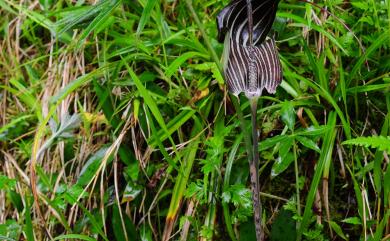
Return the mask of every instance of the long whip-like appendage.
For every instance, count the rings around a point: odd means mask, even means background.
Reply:
[[[252,130],[252,160],[250,160],[249,165],[251,183],[252,197],[253,201],[254,217],[256,233],[256,238],[258,241],[262,241],[264,236],[262,225],[262,206],[259,193],[260,189],[258,169],[259,162],[258,141],[258,135],[256,125],[257,127],[257,106],[258,98],[256,97],[250,99],[251,108]]]
[[[259,173],[258,175],[259,167],[258,139],[257,128],[257,108],[258,96],[250,98],[251,108],[252,130],[252,159],[249,164],[251,184],[253,203],[254,214],[254,218],[256,233],[256,237],[257,241],[262,241],[264,236],[262,226],[262,221],[261,217],[262,213],[262,207],[260,198],[259,193],[260,189],[259,180]],[[247,0],[248,31],[249,37],[249,59],[250,57],[249,66],[249,90],[251,91],[257,81],[255,71],[256,73],[253,52],[253,16],[251,0]]]
[[[253,24],[252,7],[251,0],[247,0],[247,8],[248,24],[249,41],[250,46],[253,46]]]

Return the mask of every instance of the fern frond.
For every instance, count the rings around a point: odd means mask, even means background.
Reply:
[[[346,145],[356,145],[374,148],[376,148],[382,151],[386,151],[390,153],[390,136],[384,137],[386,136],[370,136],[368,137],[360,137],[353,139],[345,141],[341,144]]]

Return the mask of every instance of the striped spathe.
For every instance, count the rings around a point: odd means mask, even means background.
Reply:
[[[217,15],[218,37],[219,41],[224,40],[223,64],[225,77],[229,91],[236,95],[242,92],[249,98],[259,97],[262,93],[264,88],[270,93],[275,93],[276,87],[281,83],[282,77],[282,69],[274,39],[267,36],[275,19],[277,7],[279,0],[233,0]]]
[[[226,33],[230,33],[236,41],[245,46],[250,45],[249,40],[249,31],[247,9],[247,0],[232,0],[229,5],[224,8],[217,16],[218,38],[220,42],[224,41]],[[250,0],[253,7],[253,25],[251,30],[253,33],[253,45],[260,45],[265,39],[272,26],[276,13],[277,7],[279,0]]]
[[[239,95],[243,91],[247,97],[250,98],[261,96],[264,87],[269,93],[275,93],[277,86],[281,83],[282,77],[282,70],[274,39],[270,38],[268,39],[258,46],[243,46],[227,35],[226,38],[227,38],[224,50],[224,73],[229,91],[235,95]]]

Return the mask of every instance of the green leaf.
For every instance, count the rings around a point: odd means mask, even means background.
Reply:
[[[370,147],[373,148],[377,148],[382,151],[385,151],[390,152],[390,136],[385,137],[383,136],[371,136],[367,137],[360,137],[353,139],[345,141],[341,144],[346,145],[355,145],[364,146],[368,148]]]
[[[321,151],[317,144],[312,140],[303,136],[296,136],[295,138],[303,145],[308,148],[314,150],[319,153],[321,152]]]
[[[22,122],[26,120],[31,118],[33,116],[31,115],[26,115],[19,117],[12,120],[7,124],[4,125],[0,127],[0,141],[7,138],[7,133],[8,133],[10,129],[15,128],[19,125],[21,125],[21,121]]]
[[[34,241],[34,229],[32,221],[30,208],[31,208],[30,204],[28,202],[30,201],[27,201],[25,208],[25,221],[24,232],[26,233],[26,237],[28,241]]]
[[[138,237],[135,226],[127,215],[125,211],[122,211],[122,216],[121,216],[119,208],[121,207],[116,204],[115,203],[112,207],[113,214],[112,217],[112,227],[116,240],[138,240]],[[125,228],[125,230],[122,229]]]
[[[311,126],[301,131],[298,132],[298,131],[294,133],[295,135],[304,136],[320,136],[326,133],[328,129],[328,126]]]
[[[151,111],[153,115],[156,119],[161,128],[167,133],[169,133],[163,117],[162,116],[160,110],[155,102],[149,93],[149,92],[143,85],[138,77],[126,62],[124,62],[129,73],[141,95]]]
[[[98,14],[88,26],[89,27],[85,28],[79,37],[79,40],[77,44],[77,48],[81,48],[80,47],[91,33],[91,32],[95,30],[104,24],[105,21],[107,20],[111,13],[113,11],[118,7],[121,2],[120,0],[104,0],[99,3],[99,4],[103,4],[107,3],[98,13]]]
[[[201,180],[197,180],[197,182],[193,182],[189,184],[184,194],[185,197],[189,198],[193,197],[194,198],[201,203],[205,203],[206,202],[207,194],[205,191],[204,186]],[[227,196],[227,194],[222,194],[223,198],[226,200],[230,200],[230,196]]]
[[[77,203],[77,199],[80,198],[84,198],[88,196],[88,192],[84,191],[84,189],[80,186],[76,184],[65,190],[67,191],[63,194],[63,198],[70,204],[73,205]]]
[[[279,152],[279,156],[283,159],[286,157],[287,153],[289,153],[290,150],[293,145],[294,140],[292,140],[294,139],[290,137],[288,138],[282,142],[280,142]]]
[[[344,234],[341,228],[336,222],[332,221],[328,222],[330,223],[331,228],[335,231],[337,235],[345,240],[348,240],[346,236]]]
[[[20,239],[22,231],[22,227],[17,221],[12,219],[9,219],[4,222],[5,223],[0,224],[0,240],[15,241]]]
[[[200,142],[199,138],[194,138],[196,136],[200,129],[200,123],[196,122],[192,130],[191,136],[195,139],[193,139],[190,143],[183,151],[184,153],[183,157],[183,161],[180,166],[180,170],[176,179],[171,198],[168,212],[166,216],[166,220],[173,220],[177,217],[182,200],[185,193],[187,185],[196,156]]]
[[[119,63],[115,63],[115,65],[111,64],[108,64],[104,66],[94,70],[86,74],[81,76],[74,80],[64,87],[53,96],[51,97],[50,102],[53,103],[59,103],[63,100],[70,94],[74,91],[78,89],[83,85],[88,83],[92,80],[98,78],[102,76],[113,68],[113,66],[115,66]]]
[[[14,188],[16,184],[17,183],[15,179],[8,178],[7,176],[1,175],[0,176],[0,190],[9,190]]]
[[[142,31],[143,31],[144,27],[148,21],[152,12],[153,9],[155,5],[158,1],[154,0],[147,0],[146,6],[145,6],[140,19],[139,22],[136,33],[138,37]]]
[[[74,239],[78,240],[93,241],[98,241],[94,238],[90,237],[86,235],[80,234],[67,234],[65,235],[61,235],[54,238],[53,241],[60,240]]]
[[[273,136],[275,137],[268,138],[264,140],[259,143],[259,150],[260,152],[266,150],[270,148],[275,147],[275,145],[286,140],[287,139],[289,139],[289,136],[287,135],[279,135],[277,136]]]
[[[289,151],[283,159],[279,156],[275,161],[275,162],[272,167],[271,176],[271,177],[275,177],[277,176],[288,168],[288,167],[294,160],[294,155],[291,153]]]
[[[225,198],[225,202],[230,202],[234,204],[234,206],[238,207],[239,206],[248,209],[252,207],[251,191],[243,185],[241,184],[234,184],[227,188],[227,189],[224,193]]]
[[[279,150],[279,156],[275,161],[275,162],[272,167],[271,173],[271,177],[274,177],[278,175],[288,168],[288,167],[292,162],[294,160],[294,156],[290,151],[290,150],[293,145],[293,141],[294,142],[293,138],[289,137],[289,138],[280,143]]]
[[[78,114],[73,114],[72,116],[66,115],[62,118],[59,128],[57,124],[52,120],[48,123],[51,124],[51,128],[53,133],[50,137],[50,138],[46,140],[39,150],[37,156],[39,156],[46,150],[59,138],[69,138],[73,136],[73,133],[74,129],[78,128],[80,124],[81,120]]]
[[[385,43],[390,37],[390,31],[388,30],[383,33],[377,38],[375,40],[371,45],[370,47],[366,49],[365,53],[359,58],[357,62],[352,69],[349,76],[349,81],[347,85],[348,88],[349,84],[358,72],[363,64],[374,51]]]
[[[296,239],[296,224],[294,219],[293,218],[293,213],[290,211],[283,208],[280,211],[276,218],[272,223],[272,227],[270,236],[270,240],[273,241],[295,241]],[[296,207],[296,203],[292,206]]]
[[[332,156],[334,144],[337,132],[335,131],[336,121],[336,115],[334,112],[330,112],[328,116],[328,120],[327,124],[329,128],[327,132],[324,137],[321,149],[322,149],[320,157],[315,169],[315,172],[311,182],[310,188],[306,199],[306,203],[301,224],[298,230],[298,239],[300,239],[303,233],[307,231],[310,221],[311,216],[312,218],[312,208],[318,186],[320,182],[323,172],[325,166],[328,161]]]
[[[106,154],[106,153],[108,149],[107,147],[102,147],[104,148],[99,149],[94,155],[90,157],[81,170],[80,173],[79,177],[77,181],[77,184],[83,187],[87,185],[95,176],[98,170],[102,160]],[[108,162],[113,158],[109,158]]]
[[[367,10],[369,7],[368,2],[362,1],[353,1],[351,2],[352,6],[353,6],[357,8],[359,8],[363,10]]]
[[[362,223],[360,218],[358,217],[350,217],[348,218],[347,218],[341,221],[342,222],[355,225],[361,225]]]
[[[142,191],[142,189],[131,183],[127,183],[127,184],[123,193],[122,201],[124,201],[128,202],[134,200]]]
[[[169,79],[171,78],[173,74],[177,72],[181,65],[189,59],[192,58],[197,57],[201,57],[205,59],[209,58],[207,57],[209,56],[202,53],[191,51],[183,54],[174,60],[167,68],[165,72],[166,77]]]
[[[282,105],[282,107],[280,111],[280,114],[283,122],[287,125],[290,130],[294,130],[295,121],[295,117],[296,117],[294,108],[293,104],[289,101],[285,101]]]

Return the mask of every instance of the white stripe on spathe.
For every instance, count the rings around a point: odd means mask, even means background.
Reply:
[[[230,4],[223,9],[217,16],[217,22],[219,34],[218,40],[222,42],[227,32],[232,33],[238,42],[244,46],[249,46],[249,34],[247,12],[246,10],[247,6],[246,0],[232,0]],[[253,20],[253,41],[254,45],[258,45],[263,42],[271,27],[274,20],[277,6],[279,0],[252,0],[253,12],[252,10]]]
[[[249,98],[257,97],[261,95],[264,88],[270,93],[275,93],[277,87],[280,83],[282,79],[282,70],[276,47],[275,42],[272,38],[267,39],[259,46],[244,46],[237,42],[230,32],[226,35],[227,41],[224,42],[229,46],[225,46],[225,50],[228,49],[227,53],[224,53],[224,63],[224,71],[229,91],[236,95],[242,92]],[[250,84],[250,77],[249,70],[251,65],[249,59],[253,59],[255,68],[252,66],[251,70],[256,72],[251,74],[257,78],[257,82]]]

